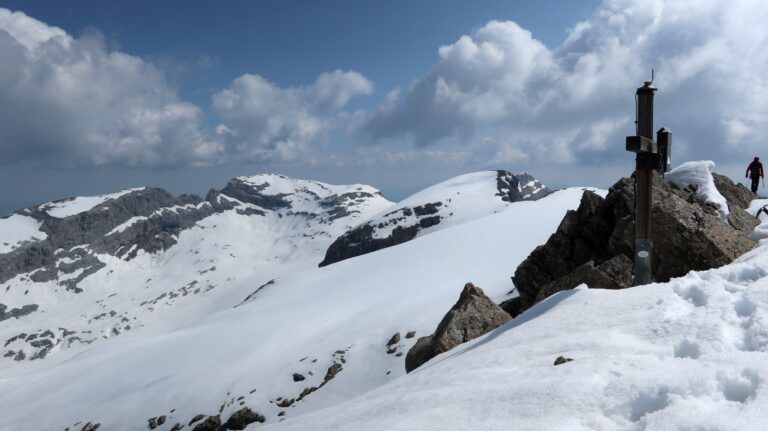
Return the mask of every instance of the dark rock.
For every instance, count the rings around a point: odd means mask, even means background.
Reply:
[[[221,425],[220,414],[215,416],[211,416],[207,417],[204,421],[200,423],[193,428],[193,431],[218,431]]]
[[[406,227],[401,226],[397,226],[388,237],[382,238],[373,238],[375,227],[369,224],[362,224],[339,237],[329,246],[324,259],[318,266],[322,267],[343,260],[383,249],[409,241],[416,237],[417,233],[421,230],[421,225],[417,224]],[[431,222],[434,223],[434,217]]]
[[[156,422],[158,426],[162,426],[166,421],[166,416],[164,415],[162,415],[158,417]]]
[[[586,263],[576,268],[568,274],[541,287],[535,302],[538,302],[560,291],[572,289],[583,283],[587,284],[590,288],[611,289],[619,289],[630,287],[632,275],[633,263],[629,258],[624,255],[618,255],[597,267],[595,267],[592,261]]]
[[[230,430],[244,430],[249,424],[258,422],[259,423],[263,423],[267,420],[264,416],[253,411],[249,408],[245,407],[233,413],[222,428]]]
[[[201,414],[197,414],[199,415],[194,416],[188,424],[189,425],[191,426],[192,424],[205,418],[205,415]]]
[[[388,349],[387,349],[386,353],[388,354],[392,354],[397,352],[397,347],[392,347]]]
[[[302,400],[307,396],[309,395],[318,389],[317,387],[307,387],[302,391],[300,395],[297,399],[297,402]]]
[[[100,423],[95,423],[87,422],[83,427],[81,431],[95,431],[99,429],[100,427]]]
[[[590,287],[607,288],[622,288],[631,285],[631,272],[634,243],[634,180],[625,178],[613,185],[605,199],[589,191],[584,192],[579,208],[566,214],[556,231],[545,244],[536,248],[516,269],[513,280],[520,297],[503,303],[505,310],[515,315],[553,293],[587,283]],[[681,190],[661,181],[658,176],[654,176],[653,225],[654,252],[652,265],[654,281],[662,282],[685,274],[691,270],[704,270],[725,265],[752,248],[755,243],[746,236],[751,229],[745,220],[742,230],[736,229],[719,218],[717,210],[711,206],[698,201],[692,188]],[[742,211],[738,205],[730,204],[737,211]],[[734,191],[728,195],[739,195]]]
[[[301,374],[297,373],[293,373],[293,375],[292,377],[294,382],[297,382],[304,381],[306,377]]]
[[[416,331],[408,331],[405,337],[406,339],[410,339],[414,337],[416,335]]]
[[[18,319],[19,318],[32,313],[38,310],[39,306],[36,304],[31,304],[25,305],[20,308],[14,308],[9,311],[5,311],[9,308],[5,305],[0,303],[0,322],[12,318]]]
[[[290,399],[286,398],[284,399],[275,404],[279,407],[284,408],[290,407],[293,404],[295,400],[294,399]]]
[[[525,307],[523,299],[519,296],[511,298],[500,303],[500,307],[512,317],[516,317],[524,311],[526,307]]]
[[[333,379],[343,368],[341,364],[339,363],[334,363],[329,367],[325,376],[324,379],[323,385]]]
[[[400,342],[401,337],[399,332],[397,332],[390,338],[386,345],[388,347],[390,347]]]
[[[154,417],[149,419],[148,420],[148,428],[152,430],[154,430],[158,426],[156,417]]]
[[[574,360],[571,358],[567,358],[562,356],[558,356],[554,362],[554,366],[560,365],[569,362]]]
[[[734,183],[729,177],[714,173],[712,175],[716,187],[720,193],[728,202],[731,209],[736,206],[742,209],[747,209],[749,206],[752,200],[759,199],[757,195],[751,192],[748,188],[741,184]]]
[[[467,282],[457,302],[442,319],[434,333],[428,337],[421,337],[409,351],[405,361],[406,371],[410,372],[437,355],[447,351],[458,345],[483,335],[500,326],[510,320],[510,315],[503,310],[484,294],[483,290]]]
[[[500,169],[497,173],[497,188],[498,192],[496,196],[500,196],[503,201],[512,202],[535,200],[541,199],[552,192],[532,176],[526,173],[520,174],[514,174]]]
[[[176,423],[171,429],[170,431],[180,431],[184,426],[182,424],[178,423]]]

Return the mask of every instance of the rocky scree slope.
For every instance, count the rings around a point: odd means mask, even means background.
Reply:
[[[0,360],[36,360],[60,349],[116,336],[158,318],[193,296],[208,295],[219,286],[230,284],[243,275],[263,271],[266,282],[275,276],[279,265],[307,266],[317,262],[331,240],[363,219],[391,205],[376,189],[364,185],[338,186],[269,174],[234,178],[221,190],[210,190],[205,199],[191,195],[174,196],[159,188],[138,188],[101,196],[68,198],[16,211],[0,221]]]
[[[527,173],[515,174],[502,170],[463,175],[433,186],[413,195],[340,236],[330,245],[320,267],[409,241],[420,235],[473,219],[479,216],[500,210],[511,202],[532,201],[546,197],[551,191],[540,182]],[[487,199],[492,195],[496,199]]]

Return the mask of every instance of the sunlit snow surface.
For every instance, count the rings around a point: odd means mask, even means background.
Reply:
[[[35,241],[45,239],[47,234],[39,230],[41,223],[33,218],[18,214],[12,214],[5,218],[0,219],[0,254],[9,252],[26,241]]]
[[[165,414],[170,428],[176,421],[186,424],[195,414],[218,414],[218,405],[243,395],[243,404],[266,416],[268,423],[276,422],[282,409],[291,417],[359,396],[404,374],[404,357],[386,353],[386,342],[394,332],[417,331],[417,337],[426,335],[455,301],[464,283],[472,280],[498,301],[512,288],[509,276],[535,246],[544,242],[559,223],[567,209],[577,208],[583,189],[568,189],[534,202],[516,202],[493,214],[420,237],[410,242],[318,269],[259,260],[244,261],[241,257],[255,255],[249,248],[295,247],[301,242],[260,242],[258,237],[283,238],[282,232],[260,232],[243,217],[229,212],[204,219],[199,228],[182,234],[178,245],[159,255],[140,255],[129,268],[107,262],[117,273],[110,275],[100,272],[84,280],[86,292],[116,293],[115,302],[124,294],[138,298],[146,285],[157,286],[157,280],[145,281],[140,266],[148,269],[170,259],[179,261],[172,265],[165,263],[162,284],[176,286],[199,276],[188,268],[203,268],[193,262],[201,257],[187,252],[198,250],[206,256],[221,255],[215,271],[232,277],[218,294],[176,306],[169,318],[152,321],[149,314],[140,315],[147,325],[103,342],[58,352],[44,360],[0,364],[0,429],[57,429],[82,421],[100,422],[104,429],[146,429],[146,419]],[[271,402],[280,397],[296,398],[305,387],[319,386],[337,351],[345,351],[344,369],[324,387],[286,410]],[[223,420],[242,406],[229,402],[222,411]],[[403,339],[397,349],[404,354],[417,338]],[[214,238],[205,235],[207,230],[226,225]],[[293,371],[308,377],[298,384],[292,378]],[[277,281],[255,292],[272,277]],[[308,254],[320,257],[316,249]]]
[[[730,265],[703,272],[694,272],[670,282],[615,291],[581,288],[557,293],[492,333],[447,352],[413,372],[362,396],[333,407],[268,427],[273,430],[620,430],[768,430],[768,238],[768,222],[762,214],[762,224],[754,231],[760,245]],[[552,362],[560,355],[574,360],[555,367]],[[752,214],[768,201],[753,201]]]

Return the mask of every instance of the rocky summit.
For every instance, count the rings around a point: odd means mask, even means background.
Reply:
[[[550,295],[585,283],[591,287],[615,289],[631,286],[632,260],[634,245],[634,179],[625,177],[612,186],[605,198],[590,191],[585,191],[578,209],[567,213],[556,231],[545,244],[536,248],[515,270],[513,280],[519,296],[504,302],[502,307],[514,316]],[[720,217],[727,211],[703,199],[696,185],[689,185],[684,188],[666,182],[656,175],[653,180],[654,190],[652,216],[654,252],[652,266],[653,280],[662,282],[681,276],[692,270],[704,270],[728,264],[755,245],[748,235],[759,222],[744,209],[755,196],[743,186],[735,184],[725,177],[714,174],[715,185],[728,202],[727,219]]]

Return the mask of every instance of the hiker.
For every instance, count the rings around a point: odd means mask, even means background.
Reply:
[[[751,178],[751,190],[753,193],[757,193],[760,178],[764,178],[763,165],[759,160],[759,156],[755,156],[754,160],[750,163],[747,169],[745,176]]]

